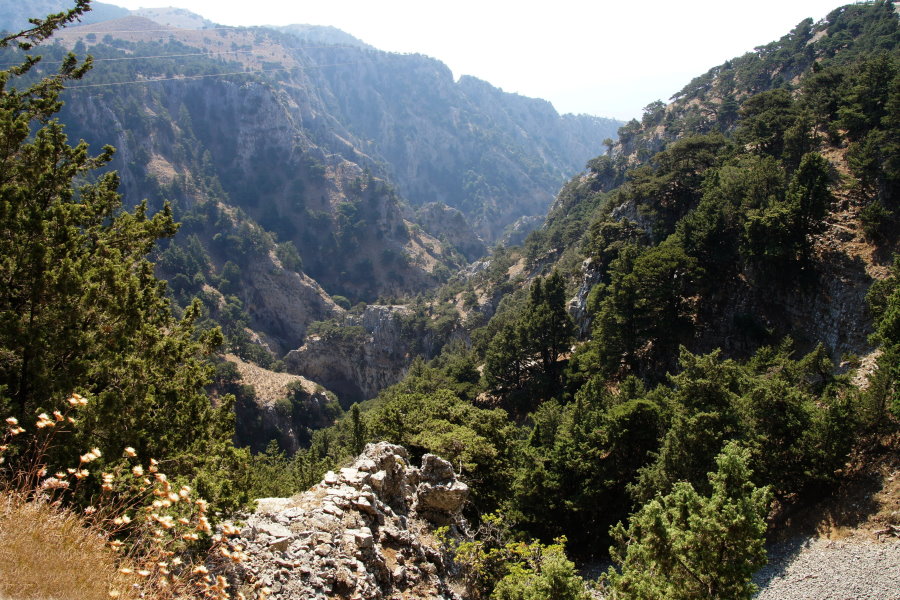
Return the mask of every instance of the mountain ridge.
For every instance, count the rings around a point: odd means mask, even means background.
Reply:
[[[315,322],[341,318],[332,296],[346,309],[362,301],[388,303],[432,289],[481,253],[505,228],[522,222],[522,212],[542,215],[569,168],[580,168],[594,144],[619,123],[585,116],[561,118],[548,102],[506,93],[472,77],[456,82],[447,66],[422,55],[395,55],[356,45],[310,44],[294,33],[259,28],[159,29],[138,11],[122,19],[72,26],[55,35],[57,45],[44,47],[49,59],[61,59],[64,49],[93,53],[98,60],[92,74],[66,91],[62,116],[71,134],[96,146],[111,142],[119,149],[110,167],[119,171],[126,198],[147,198],[155,208],[170,200],[183,229],[158,255],[158,273],[168,278],[176,300],[184,308],[195,293],[203,300],[208,320],[224,324],[231,349],[266,366],[304,344],[307,327]],[[290,295],[304,300],[286,311]],[[392,382],[399,368],[390,366]]]
[[[197,586],[222,598],[241,581],[246,593],[378,598],[389,595],[587,600],[589,595],[751,599],[752,577],[766,562],[765,540],[829,494],[839,507],[804,516],[825,527],[856,522],[879,536],[900,532],[896,480],[900,401],[900,29],[893,2],[879,0],[840,8],[818,24],[806,20],[785,37],[696,78],[671,105],[654,102],[563,186],[544,224],[519,247],[495,246],[490,255],[469,265],[463,249],[478,252],[473,229],[504,211],[503,194],[540,187],[559,172],[560,117],[548,104],[512,97],[476,80],[457,81],[427,56],[394,57],[352,46],[311,47],[284,33],[249,29],[165,31],[93,32],[42,48],[46,59],[31,72],[16,47],[2,56],[26,66],[2,74],[24,84],[23,96],[1,89],[2,163],[9,166],[0,204],[0,272],[9,284],[0,295],[0,407],[7,412],[1,475],[19,489],[0,517],[46,504],[103,527],[100,544],[129,524],[137,534],[135,568],[111,559],[111,572]],[[62,111],[51,79],[69,47],[97,56],[93,79],[72,82]],[[429,181],[467,210],[406,200],[410,185]],[[589,591],[565,552],[583,562],[613,561],[597,588]],[[224,522],[214,538],[212,518],[239,511],[254,498],[266,498],[245,529]],[[111,172],[112,148],[92,159],[87,142],[70,146],[67,135],[121,146]],[[210,534],[214,552],[168,552]],[[0,566],[16,572],[26,553],[14,551]],[[105,510],[105,498],[128,511],[116,520]],[[75,435],[47,451],[54,431]],[[120,188],[130,202],[146,198],[131,211],[121,208]],[[461,171],[465,196],[452,196]]]

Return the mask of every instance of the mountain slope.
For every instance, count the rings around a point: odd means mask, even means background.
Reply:
[[[94,54],[98,64],[87,79],[67,90],[64,117],[71,135],[97,146],[112,142],[119,150],[111,166],[120,172],[126,197],[174,202],[179,219],[188,219],[175,245],[183,245],[188,234],[196,235],[204,251],[204,279],[221,279],[227,262],[240,267],[239,282],[231,282],[250,326],[279,355],[302,344],[307,324],[330,317],[328,310],[285,311],[275,309],[286,298],[240,263],[252,255],[266,264],[272,251],[297,255],[289,270],[302,269],[330,294],[345,297],[349,303],[409,295],[434,287],[484,247],[467,222],[476,224],[487,241],[519,217],[543,212],[565,172],[580,165],[613,123],[587,117],[559,117],[548,103],[514,96],[467,79],[455,84],[445,66],[430,58],[394,55],[340,42],[310,44],[301,27],[286,33],[265,29],[159,29],[159,23],[141,16],[67,28],[56,37],[59,46],[46,47],[47,60],[59,59],[64,47]],[[437,201],[461,206],[463,221],[425,218],[426,228],[415,227],[416,212],[404,205]],[[215,247],[227,234],[215,224],[224,209],[238,238],[257,230],[267,241]],[[177,286],[186,294],[200,292],[201,280]],[[161,272],[171,279],[180,273],[170,268]],[[210,312],[223,316],[211,301]],[[196,270],[182,275],[195,280]]]
[[[354,66],[312,70],[311,76],[327,94],[324,98],[332,113],[360,139],[369,141],[365,151],[384,160],[399,192],[415,204],[438,201],[461,210],[485,241],[495,241],[506,227],[522,216],[542,215],[549,204],[547,192],[555,194],[566,173],[579,168],[613,129],[614,122],[585,115],[560,117],[548,102],[506,93],[472,77],[463,77],[455,84],[448,68],[433,59],[422,56],[404,56],[360,51],[355,48],[309,48],[307,52],[316,64],[350,63]]]
[[[0,0],[0,31],[17,32],[29,27],[29,18],[42,17],[52,13],[57,13],[72,7],[72,3],[61,0],[29,0],[25,2],[18,0]],[[115,5],[99,2],[91,2],[91,11],[84,14],[79,21],[84,24],[95,23],[124,17],[130,14],[129,10]]]
[[[459,209],[488,243],[498,238],[504,228],[521,217],[543,214],[568,172],[579,169],[620,123],[586,115],[560,117],[548,102],[506,93],[467,76],[455,83],[448,68],[436,60],[422,56],[393,54],[375,50],[345,37],[306,26],[220,30],[213,33],[196,30],[168,31],[164,34],[131,30],[152,29],[124,23],[69,28],[56,38],[71,47],[79,38],[86,42],[113,30],[113,37],[132,43],[175,41],[232,59],[248,69],[272,71],[266,81],[288,97],[307,118],[300,126],[319,145],[390,180],[404,198],[415,206],[437,201]]]
[[[741,356],[790,334],[807,350],[823,341],[833,356],[868,352],[869,318],[863,297],[873,280],[886,277],[897,238],[889,223],[896,223],[897,181],[894,169],[893,114],[889,112],[896,84],[898,19],[890,2],[836,9],[821,23],[804,20],[788,36],[713,69],[684,88],[669,105],[648,105],[641,123],[635,120],[620,129],[620,139],[607,154],[591,160],[588,171],[566,185],[550,212],[546,225],[527,242],[532,265],[552,263],[561,258],[570,266],[577,255],[588,259],[582,279],[614,293],[614,264],[626,244],[651,249],[659,259],[667,248],[683,250],[683,276],[678,311],[687,327],[677,340],[700,352],[722,347]],[[793,195],[799,192],[806,157],[824,169],[816,214],[790,216]],[[593,299],[595,311],[604,300],[599,290]],[[874,142],[883,146],[876,157],[869,148]],[[581,295],[580,310],[587,309],[587,293]]]

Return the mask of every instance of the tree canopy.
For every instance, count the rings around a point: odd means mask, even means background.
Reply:
[[[195,305],[179,321],[172,316],[165,283],[156,278],[147,256],[158,239],[173,235],[177,228],[168,205],[151,217],[145,204],[123,211],[116,172],[99,172],[115,152],[110,145],[94,156],[84,141],[71,146],[62,125],[53,117],[61,109],[60,93],[67,81],[80,78],[91,68],[90,58],[81,63],[70,53],[57,74],[36,80],[29,74],[40,58],[26,55],[19,65],[0,71],[0,277],[5,284],[0,292],[0,409],[11,412],[24,424],[34,423],[40,413],[67,410],[66,400],[76,392],[89,400],[74,426],[75,437],[55,449],[54,467],[78,464],[77,455],[86,447],[98,447],[111,463],[130,445],[143,456],[168,462],[167,472],[192,478],[209,498],[230,496],[229,484],[213,472],[233,458],[229,451],[234,418],[227,398],[214,407],[204,389],[212,371],[206,356],[222,342],[218,329],[199,333],[193,326],[199,308]],[[2,45],[17,44],[24,52],[87,9],[87,1],[80,0],[74,9],[37,21],[33,29],[2,39]]]
[[[749,579],[766,562],[764,539],[770,494],[768,488],[757,488],[750,482],[749,453],[732,442],[716,459],[717,471],[709,473],[710,496],[700,495],[689,482],[678,483],[669,494],[657,497],[643,506],[630,520],[627,528],[620,523],[612,532],[620,547],[611,549],[612,557],[621,567],[621,573],[611,569],[607,575],[611,590],[610,598],[691,600],[697,598],[728,600],[749,599],[756,589]]]

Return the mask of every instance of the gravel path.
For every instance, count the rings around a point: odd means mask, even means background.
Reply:
[[[769,549],[769,564],[758,572],[754,579],[762,591],[754,598],[763,600],[900,600],[900,539],[892,538],[881,541],[852,537],[842,540],[830,540],[822,538],[801,538],[777,544]]]

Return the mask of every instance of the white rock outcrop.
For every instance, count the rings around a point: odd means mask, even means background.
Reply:
[[[382,442],[368,445],[351,467],[327,473],[321,482],[305,493],[290,499],[267,499],[260,501],[258,511],[248,518],[237,542],[245,548],[248,558],[229,574],[235,587],[247,591],[268,586],[272,600],[301,598],[321,600],[339,598],[366,600],[405,598],[454,600],[459,598],[446,581],[447,565],[433,533],[434,525],[449,525],[451,533],[461,533],[466,527],[461,511],[468,494],[468,487],[457,479],[450,463],[426,453],[419,468],[410,465],[408,452],[402,447]]]

